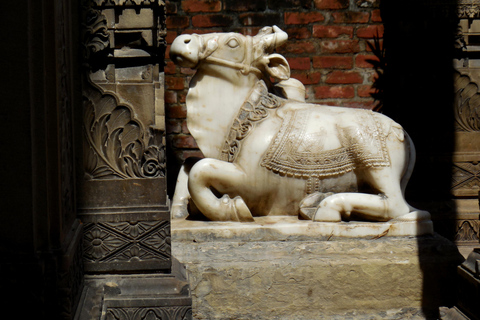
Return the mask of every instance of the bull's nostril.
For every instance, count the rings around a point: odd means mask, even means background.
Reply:
[[[185,39],[184,42],[186,44],[190,43],[191,39],[187,38],[189,39]]]

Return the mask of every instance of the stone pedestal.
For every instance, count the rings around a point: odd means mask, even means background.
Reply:
[[[276,220],[269,218],[258,218],[252,223],[205,222],[181,220],[172,222],[172,254],[186,265],[193,298],[193,318],[198,319],[370,319],[423,319],[425,312],[437,317],[439,306],[451,304],[453,300],[451,288],[454,280],[457,265],[463,260],[453,243],[437,235],[428,235],[417,237],[393,237],[381,230],[383,224],[357,223],[366,231],[370,225],[370,231],[351,238],[341,236],[340,230],[347,230],[355,225],[348,223],[315,223],[287,218]],[[287,222],[292,222],[292,228],[286,227]]]
[[[120,319],[124,320],[131,319],[191,319],[191,299],[189,286],[186,280],[184,267],[174,260],[172,267],[172,273],[168,274],[157,273],[129,274],[110,274],[86,275],[84,288],[75,319],[94,319],[107,320]]]

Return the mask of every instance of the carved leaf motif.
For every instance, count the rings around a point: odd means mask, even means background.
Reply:
[[[106,49],[109,45],[109,34],[107,26],[107,20],[105,16],[98,10],[90,9],[86,13],[84,28],[84,38],[85,56],[88,60],[90,58],[91,54],[95,54],[101,52]]]
[[[471,81],[469,77],[456,72],[454,76],[455,88],[455,116],[457,129],[463,131],[480,131],[480,94],[478,91],[478,85]]]
[[[121,150],[119,138],[118,138],[120,134],[120,130],[118,129],[112,132],[108,137],[107,141],[105,142],[106,146],[104,154],[105,154],[110,163],[116,171],[118,171],[122,172],[121,167]]]
[[[89,83],[89,89],[85,90],[84,108],[85,112],[84,119],[84,131],[87,143],[85,147],[85,171],[92,179],[132,178],[136,177],[143,178],[151,178],[165,175],[164,156],[164,146],[159,133],[149,132],[149,146],[145,148],[146,133],[139,122],[133,117],[133,113],[128,106],[119,104],[114,96],[109,93],[102,94],[100,89]],[[151,144],[158,143],[158,145]]]
[[[111,114],[110,118],[106,124],[107,127],[109,132],[112,133],[116,130],[119,129],[123,129],[127,123],[131,120],[131,116],[130,112],[127,108],[121,107],[119,107],[111,112]]]
[[[139,150],[141,146],[139,144],[135,144],[136,141],[141,139],[141,135],[140,128],[132,123],[129,123],[124,126],[123,131],[119,137],[121,143],[122,151],[124,153],[127,147],[128,146],[132,144],[134,145],[134,149],[130,150],[137,156],[137,160],[139,158],[143,152],[143,150]]]

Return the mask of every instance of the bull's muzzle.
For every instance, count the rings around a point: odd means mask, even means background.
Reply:
[[[199,57],[200,43],[199,37],[195,35],[179,35],[173,42],[171,46],[170,53],[170,57],[172,61],[182,67],[192,68],[196,67],[199,61]]]

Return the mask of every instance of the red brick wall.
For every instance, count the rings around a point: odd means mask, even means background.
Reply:
[[[371,86],[375,77],[375,71],[368,60],[375,59],[367,43],[377,35],[383,38],[383,27],[377,0],[196,0],[169,0],[167,4],[167,41],[170,45],[175,37],[184,33],[204,33],[233,31],[253,35],[263,26],[277,25],[289,34],[289,41],[276,51],[285,56],[289,62],[293,77],[303,82],[307,90],[307,101],[311,102],[351,107],[374,108],[374,100],[371,96]],[[166,82],[165,96],[167,115],[167,132],[171,150],[170,161],[177,163],[192,155],[200,155],[194,140],[189,134],[185,121],[186,115],[185,98],[192,71],[174,65],[168,58],[168,50],[165,70]]]

